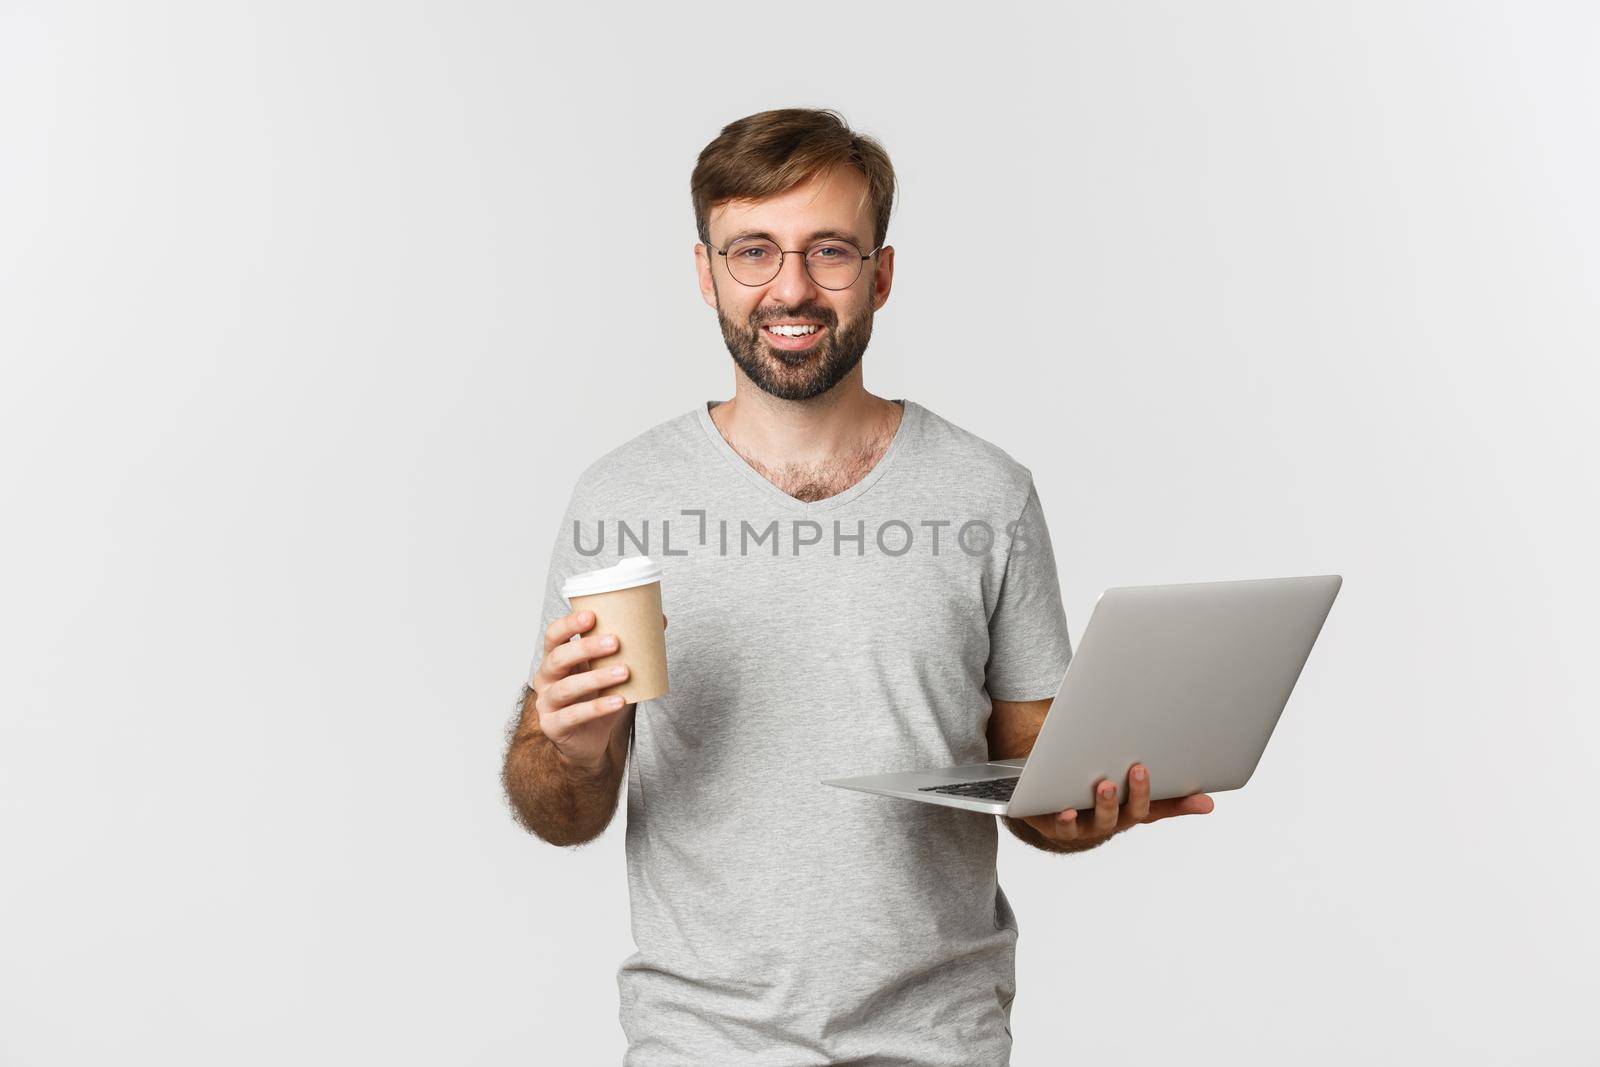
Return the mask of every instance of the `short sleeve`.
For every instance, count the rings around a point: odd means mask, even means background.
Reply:
[[[991,699],[1019,701],[1051,698],[1057,693],[1072,654],[1053,547],[1037,491],[1030,479],[1028,497],[1019,518],[1008,526],[1008,554],[997,604],[989,620],[990,648],[985,685]]]
[[[569,576],[605,565],[595,556],[582,556],[579,551],[579,544],[593,546],[596,535],[592,527],[584,528],[584,524],[589,520],[585,488],[581,479],[570,495],[552,546],[532,656],[526,676],[530,681],[544,657],[544,632],[554,620],[570,613],[571,607],[559,591]]]

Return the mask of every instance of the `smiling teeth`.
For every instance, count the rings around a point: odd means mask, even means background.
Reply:
[[[807,335],[817,331],[820,327],[813,325],[781,325],[766,327],[769,331],[782,336],[793,337]]]

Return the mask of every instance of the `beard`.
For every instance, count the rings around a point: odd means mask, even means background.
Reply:
[[[775,348],[759,325],[737,324],[724,315],[719,304],[717,315],[725,343],[734,361],[761,390],[777,398],[788,400],[805,400],[825,393],[851,372],[861,360],[872,334],[873,314],[871,307],[840,330],[831,312],[821,307],[805,307],[791,311],[763,313],[763,320],[801,318],[817,321],[825,328],[824,336],[811,348],[803,351],[789,351]]]

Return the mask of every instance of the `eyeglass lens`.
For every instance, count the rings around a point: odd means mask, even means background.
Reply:
[[[840,289],[849,287],[860,274],[864,258],[855,245],[842,241],[826,241],[811,246],[805,253],[805,264],[813,279],[823,288]],[[761,239],[747,239],[736,242],[726,250],[728,268],[736,280],[748,285],[759,285],[771,281],[780,270],[782,254],[775,243]]]

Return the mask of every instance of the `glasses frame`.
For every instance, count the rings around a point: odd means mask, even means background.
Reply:
[[[770,284],[781,275],[787,254],[792,253],[802,255],[802,267],[806,275],[811,281],[827,291],[837,292],[849,289],[860,279],[864,270],[863,262],[876,256],[885,245],[880,245],[867,253],[862,253],[850,242],[842,238],[826,238],[803,250],[786,250],[779,248],[779,260],[777,269],[768,280],[757,283],[745,282],[734,275],[726,259],[728,253],[727,249],[719,249],[707,240],[707,246],[724,258],[726,272],[736,282],[747,287],[760,287]],[[811,273],[806,253],[813,247],[831,242],[847,244],[861,257],[857,262],[857,273],[848,284],[837,288],[824,285]]]

